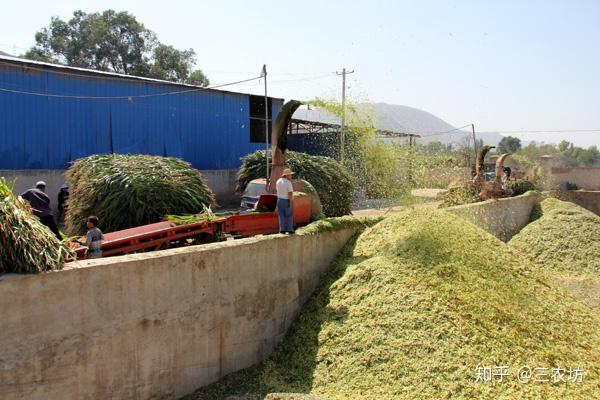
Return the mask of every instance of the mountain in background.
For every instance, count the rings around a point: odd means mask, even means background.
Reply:
[[[381,103],[371,103],[366,106],[371,108],[374,115],[375,123],[378,129],[406,133],[414,133],[423,136],[416,141],[423,144],[433,141],[439,141],[446,143],[464,144],[466,140],[471,138],[471,131],[456,131],[440,134],[455,129],[455,127],[434,115],[422,110],[406,106]],[[301,108],[294,113],[294,118],[329,123],[340,123],[338,118],[322,110],[316,109],[309,110]],[[485,144],[496,145],[503,138],[501,134],[494,132],[476,132],[477,139],[483,139]]]

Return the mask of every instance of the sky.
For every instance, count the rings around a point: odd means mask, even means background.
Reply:
[[[345,68],[355,72],[347,77],[347,93],[352,99],[410,106],[432,113],[456,127],[474,123],[477,131],[493,131],[547,143],[556,143],[564,139],[584,147],[600,144],[600,0],[542,1],[481,0],[447,1],[278,1],[244,0],[150,2],[146,0],[60,1],[26,1],[3,4],[0,28],[0,51],[21,53],[34,44],[34,34],[55,15],[67,20],[75,9],[91,12],[111,9],[128,11],[157,34],[160,41],[182,49],[193,48],[197,54],[197,66],[207,74],[213,85],[259,76],[263,64],[267,65],[269,95],[286,99],[339,98],[341,94],[341,77],[335,74]],[[263,94],[264,82],[255,81],[227,88],[234,91]],[[508,131],[566,131],[570,132],[524,134]],[[572,133],[575,129],[599,131]]]

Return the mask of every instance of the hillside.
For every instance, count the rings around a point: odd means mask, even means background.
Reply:
[[[428,143],[429,141],[438,140],[444,143],[461,143],[467,138],[471,139],[471,131],[456,131],[451,133],[440,135],[436,135],[429,138],[424,137],[432,132],[445,132],[456,128],[440,118],[428,112],[411,107],[400,105],[395,105],[384,103],[371,103],[366,106],[373,112],[376,125],[379,129],[399,132],[414,133],[422,134],[424,138],[418,139],[418,143]],[[339,123],[338,118],[321,110],[314,110],[298,109],[294,115],[294,118],[310,120],[331,123]],[[484,143],[495,145],[502,139],[502,134],[491,132],[476,132],[477,137],[484,139]]]

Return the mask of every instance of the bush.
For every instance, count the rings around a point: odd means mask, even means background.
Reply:
[[[506,188],[512,190],[513,196],[517,196],[525,193],[532,190],[536,190],[536,186],[534,182],[530,180],[524,179],[516,179],[518,180],[508,181],[504,184]]]

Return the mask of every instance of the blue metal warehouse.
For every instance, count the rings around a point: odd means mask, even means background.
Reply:
[[[194,167],[204,170],[230,170],[240,167],[240,157],[264,147],[264,97],[211,89],[201,90],[197,87],[156,80],[88,70],[0,56],[0,169],[65,169],[70,161],[92,154],[121,153],[139,153],[180,157],[192,163]],[[271,119],[279,110],[284,100],[270,98]]]

